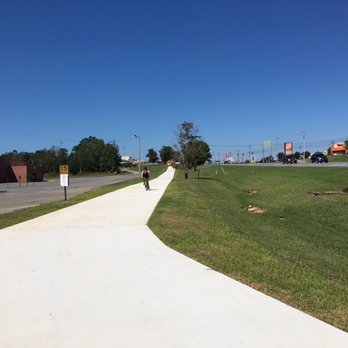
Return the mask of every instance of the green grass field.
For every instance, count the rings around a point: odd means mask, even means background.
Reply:
[[[331,155],[327,156],[330,163],[331,162],[348,162],[348,155]]]
[[[162,241],[171,247],[208,266],[344,330],[348,331],[348,194],[314,195],[310,192],[335,191],[339,192],[348,187],[348,170],[344,168],[259,167],[243,166],[220,167],[212,166],[200,167],[200,180],[197,180],[197,173],[191,172],[190,179],[185,180],[182,171],[177,171],[175,177],[150,220],[149,225]]]

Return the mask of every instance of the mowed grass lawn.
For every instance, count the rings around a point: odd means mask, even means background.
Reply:
[[[156,209],[149,222],[150,227],[164,243],[184,254],[210,267],[348,332],[348,194],[314,195],[309,192],[340,191],[348,187],[348,170],[344,168],[307,168],[291,166],[277,167],[225,166],[226,167],[205,166],[200,168],[200,180],[197,180],[197,173],[191,172],[189,179],[185,181],[183,171],[177,171],[174,179]],[[256,208],[260,208],[259,212],[253,212]]]

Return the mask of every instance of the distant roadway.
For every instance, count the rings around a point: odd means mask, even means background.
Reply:
[[[293,164],[273,163],[262,163],[252,164],[253,165],[261,166],[263,165],[274,166],[293,167],[291,166],[308,167],[321,167],[319,168],[328,167],[348,167],[348,162],[339,162],[319,163],[304,163],[300,161],[298,161],[297,164]]]
[[[19,209],[36,206],[41,204],[64,200],[64,188],[60,186],[60,181],[59,178],[52,180],[18,185],[18,183],[0,183],[0,214],[10,212]],[[123,175],[80,177],[70,177],[69,185],[67,188],[67,197],[68,199],[79,194],[90,190],[94,188],[111,184],[128,181],[137,177],[137,174],[123,174]]]

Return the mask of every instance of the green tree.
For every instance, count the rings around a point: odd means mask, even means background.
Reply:
[[[156,163],[159,159],[157,152],[152,148],[151,147],[148,151],[148,152],[146,156],[149,160],[150,163]]]
[[[120,164],[121,160],[118,147],[114,143],[110,144],[105,144],[104,140],[95,138],[97,137],[90,136],[90,137],[82,139],[79,144],[72,149],[72,153],[69,159],[69,163],[71,167],[72,172],[86,172],[109,171],[118,171]]]
[[[121,158],[119,154],[119,147],[113,143],[109,143],[104,145],[104,147],[102,151],[102,154],[99,161],[101,171],[117,172],[121,171],[119,169],[121,162]]]
[[[69,171],[72,174],[77,174],[79,170],[79,165],[76,153],[77,152],[73,149],[71,153],[70,153],[68,157]]]
[[[32,159],[33,155],[33,153],[25,152],[18,152],[17,150],[13,150],[13,151],[5,153],[0,156],[0,159],[11,160],[24,161],[29,163]]]
[[[160,157],[162,162],[166,163],[166,162],[174,159],[175,155],[175,151],[172,147],[163,145],[159,152]]]
[[[176,147],[180,155],[180,161],[183,166],[185,174],[185,178],[188,178],[189,169],[194,167],[196,170],[196,166],[204,163],[207,159],[211,158],[210,150],[208,144],[201,139],[202,137],[198,134],[198,130],[192,122],[184,122],[178,126],[177,143]]]
[[[284,152],[279,152],[277,155],[277,157],[279,161],[283,161],[283,160],[285,156]]]
[[[100,168],[99,163],[99,158],[101,157],[102,147],[105,145],[103,140],[97,138],[92,136],[82,139],[79,144],[72,149],[74,154],[74,158],[79,169],[80,173],[85,172],[92,172],[99,171]]]
[[[294,153],[294,157],[297,159],[300,159],[301,155],[300,152],[299,153],[298,151]]]
[[[202,165],[209,159],[211,159],[212,155],[211,155],[209,146],[205,141],[201,140],[194,140],[191,145],[191,150],[190,148],[192,162],[192,166],[193,166],[195,171],[197,166]]]
[[[184,169],[185,177],[187,180],[189,171],[192,167],[191,151],[191,145],[195,140],[199,139],[198,132],[193,123],[185,121],[178,126],[177,141],[177,146],[176,144],[177,149],[180,154],[180,162]]]
[[[32,166],[39,166],[43,168],[43,173],[57,173],[59,170],[59,165],[67,163],[68,153],[67,149],[52,146],[49,150],[45,148],[40,150],[35,151],[35,153],[27,152],[18,152],[15,150],[9,153],[5,153],[4,155],[0,155],[2,159],[11,160],[23,161]]]
[[[57,164],[60,166],[68,163],[68,150],[65,148],[59,148],[57,151]]]
[[[32,159],[32,163],[30,164],[35,164],[42,167],[44,173],[56,173],[58,169],[58,164],[57,159],[56,150],[53,146],[49,149],[45,148],[41,150],[38,150],[33,154]]]

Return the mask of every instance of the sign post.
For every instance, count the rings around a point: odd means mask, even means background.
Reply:
[[[67,191],[66,189],[68,185],[69,187],[69,169],[68,165],[61,165],[60,168],[60,186],[64,187],[64,197],[66,201],[67,199]]]

